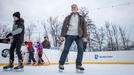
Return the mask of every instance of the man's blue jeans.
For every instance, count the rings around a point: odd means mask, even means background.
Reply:
[[[78,53],[77,52],[76,66],[81,66],[82,64],[83,55],[84,49],[82,38],[81,38],[78,36],[66,35],[65,40],[65,44],[64,49],[61,55],[59,63],[60,65],[64,65],[66,58],[69,52],[70,46],[72,45],[73,41],[75,41],[77,45]]]

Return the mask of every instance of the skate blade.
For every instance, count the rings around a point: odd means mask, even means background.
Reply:
[[[84,70],[82,70],[76,69],[76,73],[84,73]]]
[[[3,71],[13,71],[13,68],[9,68],[11,69],[3,69]]]
[[[25,70],[23,69],[14,69],[14,72],[23,72]]]
[[[62,73],[64,71],[60,69],[59,68],[59,72]]]

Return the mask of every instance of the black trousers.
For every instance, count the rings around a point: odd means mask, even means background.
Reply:
[[[23,42],[21,41],[23,40],[18,39],[14,39],[12,43],[11,42],[10,51],[10,59],[13,63],[14,61],[14,53],[16,49],[16,53],[18,57],[18,62],[23,62],[21,51],[21,47]]]
[[[38,63],[41,63],[45,61],[42,59],[43,52],[38,52],[38,58],[39,56]]]

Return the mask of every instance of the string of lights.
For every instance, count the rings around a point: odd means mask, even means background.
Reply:
[[[125,2],[127,3],[123,3],[115,5],[108,6],[96,8],[94,9],[90,9],[93,10],[100,10],[104,9],[113,8],[119,7],[126,6],[134,5],[134,2]]]

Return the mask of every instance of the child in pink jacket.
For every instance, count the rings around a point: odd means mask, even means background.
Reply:
[[[44,64],[44,60],[42,59],[43,51],[43,47],[41,43],[39,42],[37,42],[37,45],[35,47],[37,48],[38,58],[38,65],[43,64]]]

